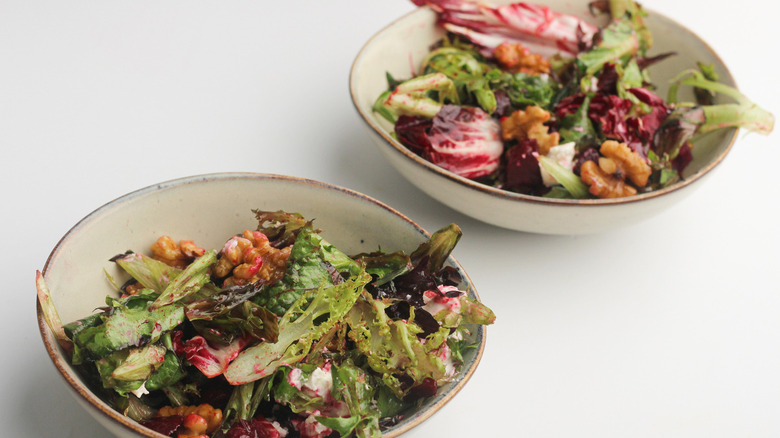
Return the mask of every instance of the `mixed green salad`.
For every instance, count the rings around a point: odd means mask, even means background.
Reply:
[[[388,88],[375,102],[374,111],[393,124],[393,135],[401,144],[425,159],[460,176],[505,190],[532,195],[559,198],[617,198],[660,189],[679,182],[691,160],[695,142],[712,130],[736,127],[767,135],[773,129],[774,117],[735,89],[719,82],[714,66],[691,61],[691,70],[681,72],[674,80],[665,99],[657,95],[647,68],[675,53],[648,55],[654,40],[644,21],[647,14],[639,4],[630,0],[602,0],[589,3],[591,13],[609,17],[605,26],[597,27],[580,18],[535,4],[515,3],[499,6],[468,0],[412,0],[437,12],[437,24],[447,32],[423,61],[415,77],[398,79],[388,74]],[[678,101],[678,89],[692,86],[695,102]],[[715,103],[718,95],[733,99],[733,103]]]
[[[121,285],[113,275],[105,274],[114,291],[96,313],[63,326],[40,271],[37,277],[38,294],[45,319],[60,344],[92,390],[115,409],[151,429],[170,437],[377,437],[458,375],[466,351],[474,346],[474,324],[492,324],[494,313],[463,290],[465,281],[446,261],[462,234],[454,223],[440,230],[411,253],[377,251],[349,256],[325,240],[313,223],[296,213],[255,211],[259,226],[230,237],[221,249],[204,250],[191,241],[176,241],[165,235],[151,246],[151,255],[129,251],[111,258],[130,279]]]

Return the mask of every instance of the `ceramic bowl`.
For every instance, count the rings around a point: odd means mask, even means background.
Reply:
[[[436,25],[436,14],[426,6],[415,10],[382,29],[367,42],[356,57],[350,73],[350,91],[354,105],[368,129],[373,140],[390,165],[425,193],[452,208],[479,220],[508,229],[545,234],[583,234],[603,232],[636,223],[651,217],[690,195],[727,155],[736,137],[737,129],[719,130],[696,144],[693,160],[686,170],[682,182],[658,191],[617,199],[562,200],[529,196],[498,189],[466,179],[432,164],[408,150],[392,136],[392,125],[372,111],[372,106],[379,95],[387,89],[386,72],[398,79],[409,78],[417,70],[432,44],[442,37],[444,31]],[[666,96],[669,81],[684,69],[696,68],[696,61],[713,64],[721,82],[735,87],[733,78],[717,54],[703,41],[683,26],[649,9],[646,21],[655,39],[651,55],[677,51],[677,55],[650,67],[650,74],[660,96]],[[576,15],[594,24],[601,24],[589,14],[586,0],[546,0],[541,3],[554,10]],[[681,93],[679,98],[692,101],[694,96]],[[501,4],[511,1],[499,0],[490,3]]]
[[[373,251],[379,249],[412,251],[430,235],[408,218],[386,205],[354,191],[316,181],[277,175],[232,173],[189,177],[155,185],[125,195],[102,206],[77,223],[59,242],[51,253],[42,272],[61,320],[66,323],[85,317],[104,304],[110,289],[103,270],[119,275],[109,258],[128,249],[144,250],[163,233],[178,239],[192,239],[205,248],[220,248],[228,236],[257,226],[251,209],[280,210],[301,213],[323,231],[323,236],[348,254]],[[37,313],[40,333],[52,362],[79,403],[98,421],[117,437],[163,437],[115,411],[87,389],[82,378],[70,364],[44,320],[38,304]],[[475,347],[469,353],[457,380],[441,388],[438,394],[385,433],[385,437],[395,437],[421,423],[442,407],[466,384],[478,365],[485,345],[485,330],[480,326],[472,330]],[[450,258],[447,263],[459,270],[472,296],[478,298],[469,278],[455,259]]]

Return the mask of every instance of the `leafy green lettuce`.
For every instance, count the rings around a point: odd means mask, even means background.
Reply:
[[[279,366],[295,364],[308,354],[312,344],[335,326],[353,306],[358,296],[371,278],[369,274],[362,270],[338,285],[323,284],[317,289],[301,295],[279,320],[279,337],[276,343],[262,343],[244,350],[228,367],[224,374],[228,381],[234,385],[244,384],[271,375]]]
[[[449,333],[449,329],[444,327],[421,342],[417,335],[423,331],[414,321],[413,317],[408,320],[391,320],[385,310],[390,303],[373,299],[369,294],[363,294],[345,318],[350,327],[349,337],[355,344],[357,348],[366,358],[368,365],[381,376],[384,384],[390,388],[398,398],[403,398],[409,388],[399,379],[398,375],[405,375],[411,378],[415,384],[421,383],[425,378],[432,378],[438,382],[446,376],[446,365],[435,351],[441,347]]]
[[[253,301],[278,315],[283,315],[290,307],[297,300],[308,291],[316,290],[324,284],[334,285],[334,275],[342,275],[349,276],[358,274],[362,269],[355,261],[326,241],[309,225],[301,229],[291,251],[285,276],[272,287],[258,295]]]
[[[457,92],[459,101],[463,104],[478,106],[491,115],[496,109],[497,103],[495,95],[486,76],[490,68],[479,60],[474,52],[468,50],[450,46],[445,46],[432,51],[423,62],[423,74],[441,73],[447,76],[452,81]]]
[[[379,425],[380,412],[375,409],[373,402],[377,387],[372,377],[361,368],[355,365],[350,360],[338,366],[332,366],[331,371],[333,382],[333,388],[332,395],[335,400],[342,402],[349,408],[349,417],[332,417],[318,416],[317,420],[326,426],[337,431],[343,436],[348,436],[354,432],[358,438],[380,438],[382,434]]]
[[[74,348],[73,363],[77,365],[88,359],[97,359],[128,347],[137,347],[147,343],[154,343],[165,333],[171,330],[184,321],[184,307],[177,305],[170,305],[150,310],[150,305],[157,296],[153,292],[119,299],[106,298],[110,308],[106,314],[100,316],[101,323],[97,324],[97,319],[93,316],[87,317],[84,324],[75,324],[84,328],[74,332],[73,340]]]
[[[446,103],[460,104],[460,101],[456,87],[452,80],[442,73],[437,72],[413,78],[398,85],[395,89],[386,91],[380,95],[374,105],[373,110],[394,124],[400,115],[414,115],[433,118]]]
[[[95,362],[96,367],[102,381],[104,388],[113,389],[121,396],[126,396],[128,392],[140,391],[142,387],[149,391],[159,389],[177,382],[185,376],[178,358],[174,353],[157,344],[149,344],[143,347],[127,349],[115,352],[101,358]]]

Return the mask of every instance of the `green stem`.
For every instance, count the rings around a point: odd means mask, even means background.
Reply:
[[[702,107],[705,113],[706,121],[699,129],[699,133],[704,133],[722,128],[735,127],[744,129],[764,135],[768,135],[773,130],[774,122],[774,118],[772,114],[757,105],[751,103],[749,104],[723,104],[707,106]]]

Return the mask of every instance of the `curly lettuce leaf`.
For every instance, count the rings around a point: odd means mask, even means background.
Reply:
[[[197,321],[192,323],[197,331],[212,343],[223,344],[231,343],[240,338],[246,338],[275,343],[278,338],[278,316],[267,309],[252,302],[247,301],[235,307],[228,313],[207,321]]]
[[[434,49],[423,61],[423,74],[442,73],[452,80],[457,91],[461,104],[480,106],[489,114],[495,112],[497,105],[496,97],[485,75],[490,69],[479,61],[472,51],[450,46]]]
[[[513,74],[496,69],[492,71],[487,75],[491,88],[495,91],[501,91],[505,92],[510,101],[513,108],[522,109],[532,105],[540,106],[548,111],[552,106],[561,89],[560,85],[550,75],[535,75],[523,73],[519,73]]]
[[[297,237],[298,233],[308,222],[300,213],[289,213],[282,211],[274,211],[252,210],[258,221],[258,231],[267,236],[271,245],[277,248],[282,248],[291,245]]]
[[[264,282],[260,281],[251,284],[231,286],[223,289],[205,299],[192,302],[186,305],[186,315],[199,333],[211,342],[222,344],[229,344],[239,337],[250,337],[271,342],[275,342],[278,336],[278,330],[277,315],[265,308],[249,301],[267,287]]]
[[[350,311],[364,287],[371,279],[370,275],[363,270],[338,285],[323,284],[319,289],[303,295],[295,301],[279,321],[279,337],[276,343],[265,342],[246,349],[230,364],[224,374],[228,381],[234,385],[244,384],[270,375],[280,366],[295,364],[308,354],[312,344],[330,330]]]
[[[601,31],[602,39],[599,44],[588,51],[580,53],[577,57],[577,61],[581,66],[586,78],[590,77],[600,71],[603,66],[607,63],[613,63],[622,65],[621,60],[625,57],[634,57],[639,49],[640,43],[635,32],[630,22],[622,20],[614,20]]]
[[[374,286],[380,286],[387,283],[393,279],[408,272],[412,269],[412,265],[410,257],[405,253],[401,251],[391,253],[387,253],[380,251],[369,253],[363,253],[352,256],[354,260],[361,262],[365,265],[365,270],[377,279],[373,283]]]
[[[364,355],[369,366],[382,377],[383,383],[390,388],[398,398],[403,398],[410,386],[405,384],[397,376],[408,376],[413,381],[413,385],[421,383],[426,377],[439,381],[446,376],[446,364],[435,352],[446,340],[449,329],[443,328],[427,337],[424,343],[417,337],[423,331],[414,321],[414,315],[408,320],[392,320],[385,311],[389,303],[374,299],[369,295],[363,295],[355,304],[346,317],[351,330],[348,334],[358,350]]]
[[[334,277],[354,275],[362,270],[355,261],[326,241],[309,225],[301,229],[291,251],[287,264],[287,270],[283,279],[258,295],[253,301],[257,304],[265,307],[278,315],[283,315],[293,303],[308,291],[314,290],[325,284],[334,284]]]

